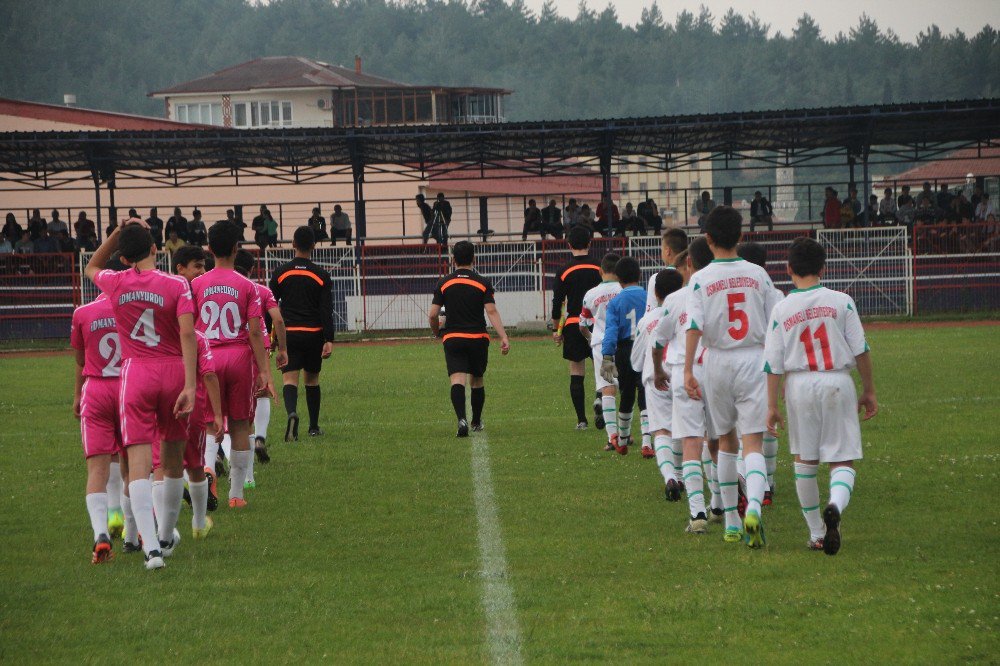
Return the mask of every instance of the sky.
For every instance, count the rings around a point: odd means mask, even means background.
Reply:
[[[753,11],[765,23],[770,24],[772,33],[779,31],[788,36],[801,14],[809,13],[818,24],[824,37],[830,38],[855,26],[860,15],[865,12],[876,21],[880,27],[891,27],[903,41],[913,42],[920,31],[935,23],[947,35],[959,28],[971,37],[986,24],[1000,30],[1000,0],[682,0],[658,0],[659,8],[668,22],[673,22],[677,14],[686,9],[697,16],[700,5],[705,5],[718,20],[731,7],[738,13],[747,16]],[[638,22],[643,8],[652,4],[652,0],[612,0],[621,22],[631,25]],[[559,14],[572,18],[577,15],[579,0],[554,0]],[[588,0],[588,6],[595,11],[603,10],[608,5],[608,0]],[[543,7],[545,0],[526,0],[526,4],[537,12]]]

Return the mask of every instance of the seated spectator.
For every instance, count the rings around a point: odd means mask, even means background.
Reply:
[[[59,252],[59,247],[57,242],[49,233],[48,228],[42,228],[39,238],[34,241],[34,254],[50,254]]]
[[[596,211],[597,227],[602,235],[606,237],[613,235],[621,219],[620,211],[616,204],[611,201],[611,217],[609,220],[603,200],[598,203]]]
[[[761,191],[755,191],[753,200],[750,205],[750,231],[753,232],[756,225],[766,225],[769,231],[773,231],[773,209],[771,204],[767,199],[763,197]]]
[[[317,242],[329,239],[326,228],[326,219],[321,213],[321,209],[315,206],[312,210],[312,214],[306,224],[313,230],[314,236]]]
[[[522,231],[522,241],[526,241],[529,233],[542,233],[542,215],[541,211],[537,206],[536,199],[529,199],[527,208],[524,211],[523,217],[524,219]]]
[[[631,202],[627,202],[623,211],[621,220],[617,226],[615,235],[622,236],[627,236],[629,231],[642,228],[644,232],[644,225],[634,208]]]
[[[563,236],[562,210],[558,207],[555,199],[551,199],[546,207],[541,210],[541,236],[544,241],[547,234],[551,235],[557,239],[561,239]]]
[[[207,228],[202,218],[202,214],[200,210],[196,208],[192,213],[193,218],[188,224],[187,240],[189,244],[201,247],[207,244]]]
[[[22,232],[21,239],[14,245],[14,252],[20,254],[30,254],[34,252],[34,242],[31,240],[29,231],[26,230]]]
[[[996,212],[988,193],[983,193],[975,212],[975,221],[979,222],[996,221]]]
[[[168,220],[165,226],[164,231],[165,235],[169,238],[172,232],[176,232],[178,238],[182,240],[187,240],[188,228],[188,220],[183,216],[179,207],[175,207],[172,216]]]
[[[164,240],[164,222],[158,216],[158,210],[155,206],[149,209],[149,217],[145,220],[149,227],[150,232],[156,245],[157,249],[162,249]]]
[[[643,220],[644,226],[648,227],[654,236],[659,236],[661,232],[663,221],[656,205],[652,198],[647,198],[644,209],[637,212]],[[710,202],[714,209],[714,202]],[[642,234],[645,235],[645,229]]]
[[[921,193],[917,207],[914,216],[914,221],[923,224],[935,224],[938,220],[938,213],[933,203],[932,196],[924,193]]]
[[[591,234],[593,236],[595,228],[596,219],[595,218],[594,213],[588,204],[583,204],[580,208],[577,226],[581,226],[587,229]]]
[[[0,234],[0,255],[13,253],[13,245],[9,241],[6,235]]]
[[[7,213],[5,224],[2,230],[2,234],[12,246],[20,240],[24,230],[22,228],[16,220],[16,216],[12,213]]]
[[[896,215],[897,223],[901,225],[906,226],[912,229],[914,222],[916,210],[912,197],[907,196],[903,199],[903,203],[898,205]]]
[[[716,206],[715,202],[711,198],[710,192],[703,191],[699,200],[695,203],[691,214],[697,218],[697,223],[701,231],[704,232],[705,225],[708,215]]]
[[[57,243],[58,252],[63,253],[75,253],[78,249],[69,235],[68,230],[61,230],[55,237],[56,245]]]
[[[86,211],[80,211],[77,221],[74,222],[74,229],[78,244],[80,249],[88,251],[94,251],[97,245],[96,226],[87,216]]]
[[[948,188],[948,185],[942,183],[939,187],[939,191],[936,198],[936,205],[939,210],[947,212],[951,210],[951,205],[953,197]]]
[[[68,227],[65,221],[60,218],[58,210],[53,209],[51,214],[52,220],[46,225],[51,237],[56,238],[61,231],[68,231]]]
[[[823,216],[823,224],[825,229],[837,229],[841,228],[841,216],[842,206],[839,200],[837,191],[833,188],[828,186],[824,190],[826,199],[825,200]]]
[[[849,196],[842,201],[841,206],[841,226],[844,228],[855,228],[861,226],[860,216],[863,211],[861,202],[857,198],[858,193],[856,187],[851,186],[849,189]]]
[[[915,201],[910,194],[910,185],[903,185],[901,188],[901,193],[897,199],[897,209],[902,207],[904,204],[908,203],[914,206],[916,205]]]
[[[581,212],[581,210],[575,198],[570,198],[566,206],[563,211],[563,220],[564,230],[566,233],[579,223]]]
[[[885,188],[884,193],[884,197],[880,200],[878,208],[878,222],[883,225],[896,224],[897,205],[891,188]]]
[[[975,216],[975,210],[967,198],[964,191],[961,191],[953,198],[951,206],[951,220],[956,223],[967,223],[972,222]]]
[[[180,238],[176,230],[171,230],[168,239],[164,245],[165,252],[172,253],[188,244],[184,240]]]
[[[32,241],[36,240],[41,235],[41,231],[47,227],[47,221],[41,217],[39,209],[34,209],[31,218],[29,218],[27,228],[31,236]]]
[[[352,233],[351,222],[348,214],[344,212],[341,206],[338,204],[334,206],[334,213],[330,216],[331,240],[331,245],[335,245],[338,238],[344,238],[347,245],[351,245],[351,237]]]
[[[868,204],[866,211],[867,225],[865,225],[863,218],[862,221],[863,226],[871,226],[875,226],[878,216],[879,201],[876,194],[870,194]]]

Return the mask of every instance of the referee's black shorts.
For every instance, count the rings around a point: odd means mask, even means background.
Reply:
[[[563,344],[563,358],[573,362],[580,362],[592,357],[592,349],[590,344],[583,336],[580,331],[578,323],[567,324],[562,328]]]
[[[286,335],[287,343],[288,365],[281,371],[285,372],[303,370],[310,373],[319,373],[322,365],[322,351],[325,341],[322,331],[295,331],[289,330]]]
[[[456,373],[466,373],[476,377],[484,376],[488,362],[489,339],[488,334],[445,334],[443,345],[448,375]],[[479,337],[464,337],[469,335],[477,336]]]

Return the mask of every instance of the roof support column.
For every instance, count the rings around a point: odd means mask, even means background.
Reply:
[[[363,247],[367,235],[366,210],[363,187],[364,183],[364,163],[358,145],[358,139],[352,135],[348,140],[348,144],[352,167],[355,219],[355,230],[356,242],[359,247]],[[360,252],[357,256],[360,261]]]
[[[863,184],[862,191],[863,221],[862,226],[868,228],[872,222],[869,218],[869,208],[868,201],[871,186],[868,161],[870,146],[866,145],[863,149],[862,156],[862,172]]]
[[[103,242],[103,229],[101,205],[101,190],[99,173],[96,169],[92,170],[92,175],[94,183],[95,199],[96,221],[96,230],[98,241]]]
[[[604,131],[604,141],[599,153],[599,165],[602,182],[602,196],[603,208],[606,219],[609,226],[613,226],[612,180],[611,164],[614,138],[610,130]],[[604,235],[603,229],[601,234]]]

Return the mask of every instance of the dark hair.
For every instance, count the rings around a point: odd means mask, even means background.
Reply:
[[[191,245],[184,245],[173,253],[171,258],[175,271],[177,266],[186,266],[193,261],[204,261],[206,256],[202,247]]]
[[[615,267],[615,274],[621,283],[626,284],[638,283],[641,277],[641,271],[638,263],[634,258],[626,256],[619,260]]]
[[[677,253],[685,250],[688,246],[689,240],[687,234],[683,229],[677,228],[672,228],[663,233],[661,241],[663,245],[670,248],[673,253]]]
[[[610,274],[614,273],[616,265],[621,258],[619,255],[612,253],[608,253],[602,258],[601,265],[601,271],[604,273]]]
[[[215,223],[209,228],[208,233],[209,248],[215,257],[228,257],[233,255],[238,248],[239,242],[242,238],[242,231],[236,223],[227,219]]]
[[[475,250],[474,246],[471,242],[463,240],[458,242],[453,246],[452,251],[453,257],[456,265],[467,266],[472,264],[475,254]]]
[[[243,275],[248,277],[257,264],[257,259],[252,253],[245,249],[239,249],[236,254],[234,264],[235,269]]]
[[[210,254],[206,253],[205,258],[205,270],[208,271],[214,269],[215,265],[215,257]]]
[[[689,255],[689,251],[686,249],[678,253],[675,257],[675,266],[678,267],[682,266],[687,259]]]
[[[581,226],[574,226],[567,235],[567,240],[571,248],[577,250],[588,249],[591,239],[591,234],[589,230]]]
[[[671,269],[665,269],[657,272],[654,284],[654,289],[656,297],[662,300],[668,295],[680,289],[683,285],[683,278],[678,271]]]
[[[293,243],[295,248],[300,251],[307,252],[312,250],[315,245],[315,235],[311,227],[307,226],[301,226],[296,229],[293,236]]]
[[[749,262],[766,269],[767,257],[767,250],[765,246],[759,243],[750,241],[742,243],[738,246],[737,251],[738,256]]]
[[[713,239],[714,244],[724,249],[730,249],[735,248],[739,241],[742,230],[742,216],[731,206],[722,205],[713,209],[707,217],[705,225],[705,233]]]
[[[793,273],[797,276],[802,277],[818,275],[825,265],[826,253],[822,245],[813,239],[806,237],[799,237],[794,240],[789,248],[788,263]]]
[[[149,230],[137,224],[127,224],[121,229],[119,237],[119,251],[121,256],[131,264],[135,264],[150,256],[154,246],[152,237]]]
[[[110,270],[118,272],[126,270],[130,267],[122,262],[120,252],[116,251],[110,257],[104,267],[106,270]]]
[[[687,251],[694,270],[700,270],[709,264],[714,259],[714,255],[707,242],[704,237],[698,237],[689,244]]]

